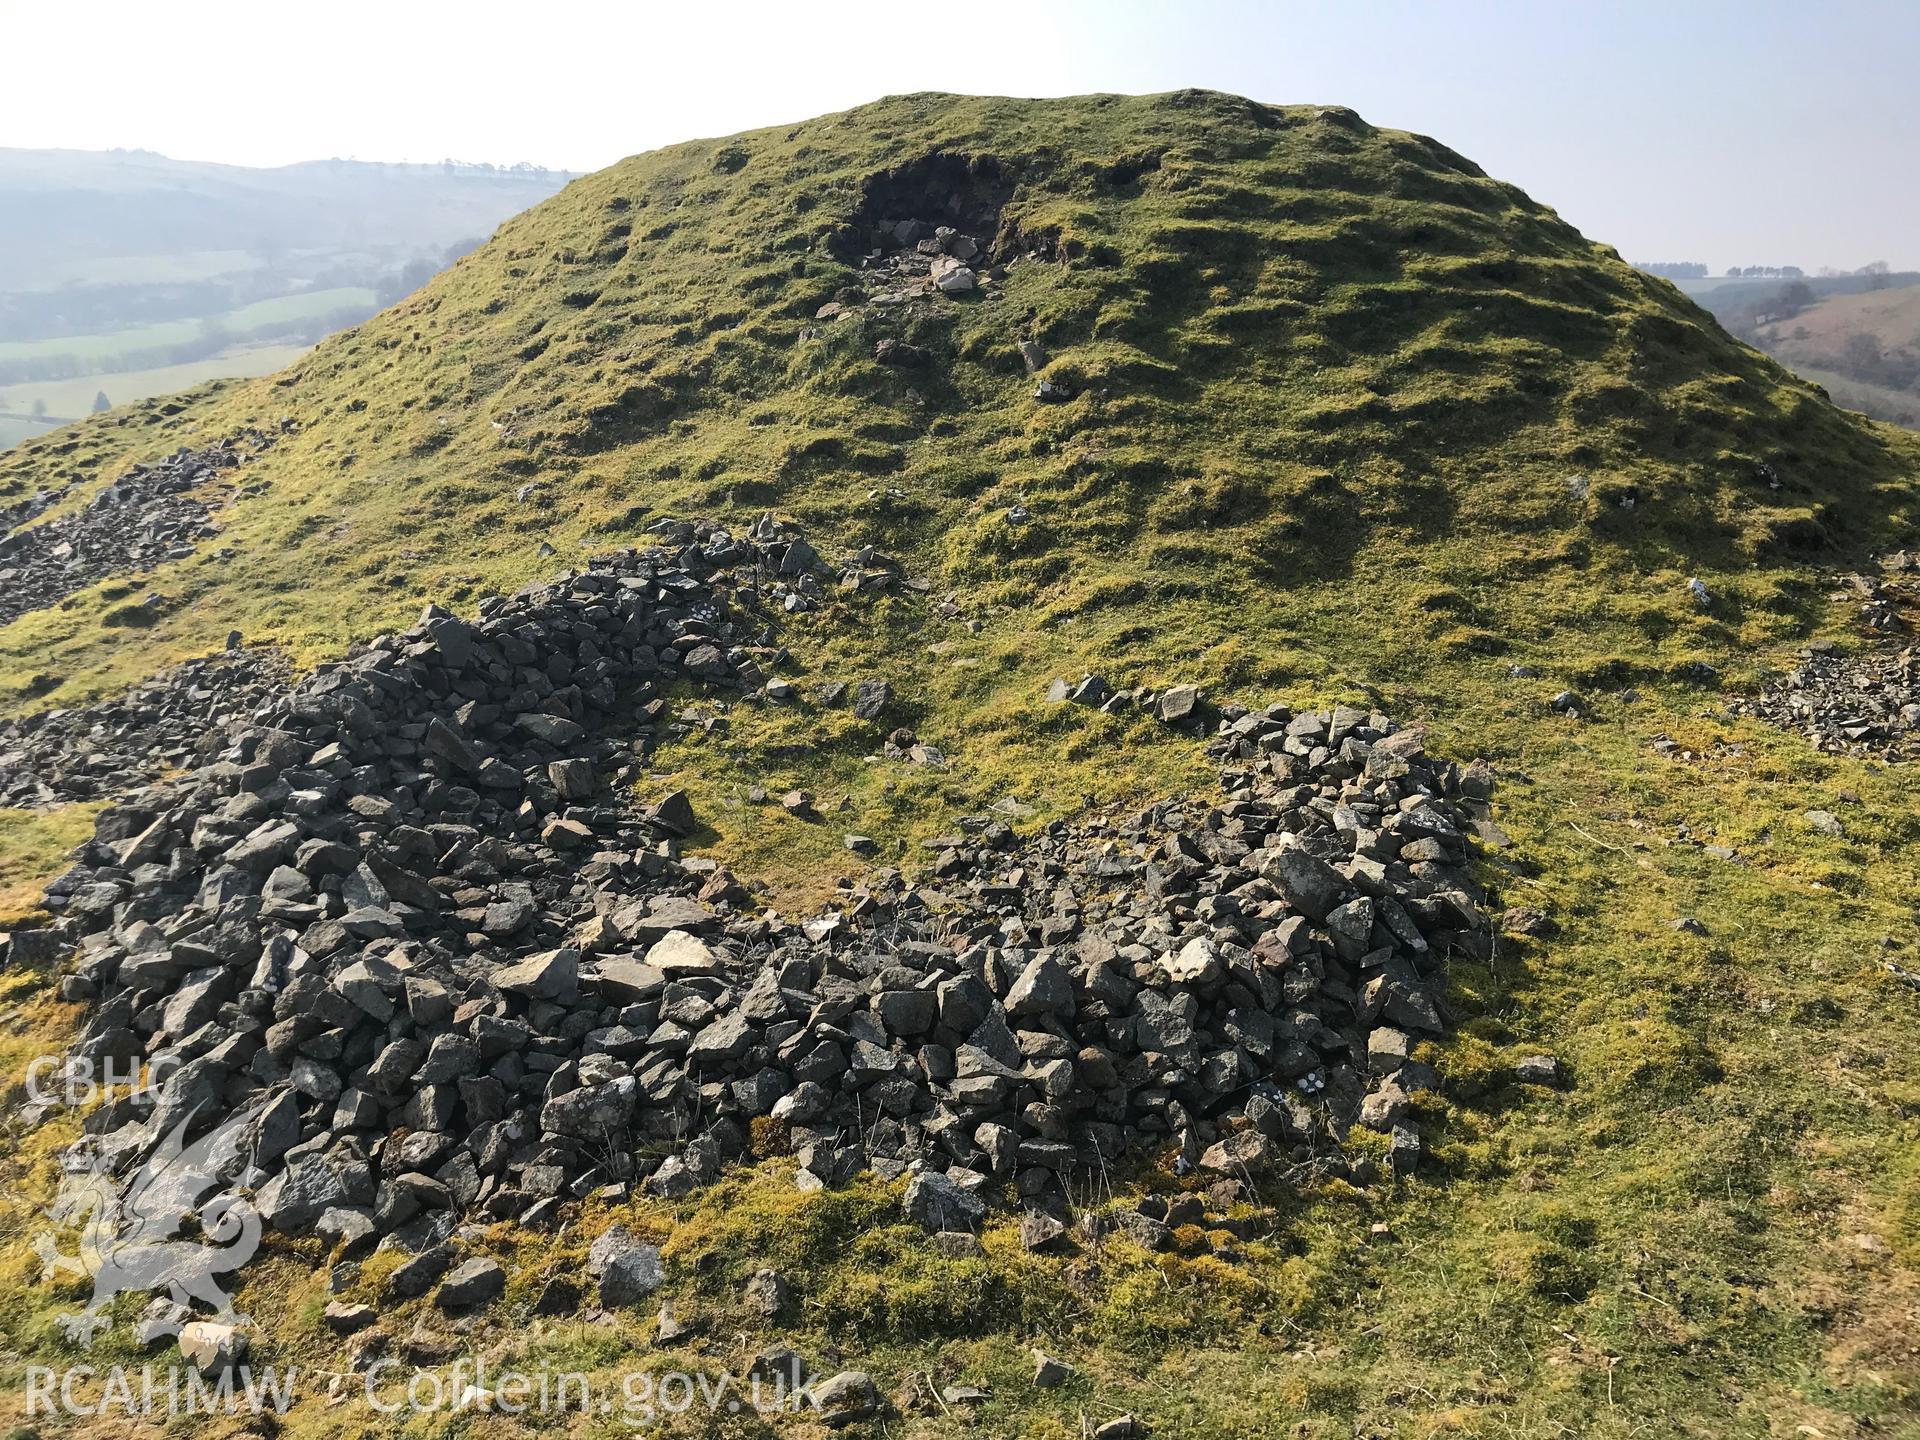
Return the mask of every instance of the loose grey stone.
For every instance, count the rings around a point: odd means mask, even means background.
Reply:
[[[622,1226],[614,1225],[595,1240],[589,1250],[588,1275],[598,1281],[601,1303],[612,1309],[640,1303],[653,1294],[665,1280],[665,1270],[657,1247],[640,1239]]]
[[[907,1217],[931,1232],[974,1230],[985,1219],[986,1206],[978,1197],[963,1189],[946,1176],[937,1172],[924,1171],[915,1175],[909,1183],[904,1198],[904,1210]]]

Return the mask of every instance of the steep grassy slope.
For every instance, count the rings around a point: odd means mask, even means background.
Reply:
[[[796,126],[645,155],[569,186],[405,305],[323,345],[289,373],[79,425],[0,461],[0,498],[71,481],[73,505],[131,459],[288,415],[302,426],[260,462],[207,553],[137,583],[168,596],[160,622],[136,633],[103,624],[126,581],[0,630],[0,672],[15,708],[70,703],[242,631],[318,660],[438,599],[454,605],[643,535],[660,515],[789,513],[835,554],[870,542],[898,555],[931,592],[838,602],[790,627],[797,679],[887,676],[951,770],[868,763],[883,729],[822,708],[732,705],[726,726],[662,752],[658,779],[693,791],[710,851],[802,898],[850,867],[842,831],[878,836],[891,854],[1004,796],[1044,817],[1204,779],[1192,746],[1147,721],[1045,704],[1047,679],[1099,668],[1118,684],[1200,681],[1212,695],[1370,700],[1433,726],[1435,749],[1493,757],[1514,849],[1486,867],[1495,902],[1544,907],[1560,930],[1449,977],[1468,1027],[1444,1052],[1437,1170],[1391,1197],[1306,1196],[1242,1267],[1123,1256],[1092,1267],[1025,1256],[999,1235],[984,1262],[940,1264],[904,1231],[865,1232],[889,1200],[865,1191],[804,1211],[772,1172],[658,1216],[683,1299],[738,1329],[734,1284],[765,1256],[808,1277],[807,1344],[832,1338],[894,1381],[913,1368],[998,1382],[989,1433],[1080,1434],[1076,1410],[1141,1409],[1167,1434],[1783,1434],[1913,1426],[1920,1249],[1920,1096],[1911,1079],[1914,1000],[1877,962],[1913,956],[1919,817],[1907,778],[1711,712],[1715,688],[1745,683],[1815,633],[1854,643],[1818,567],[1913,538],[1920,445],[1845,415],[1684,301],[1439,145],[1328,111],[1193,94],[1033,103],[910,96]],[[991,225],[1001,257],[1031,254],[987,294],[813,317],[851,283],[870,225],[906,217]],[[298,1256],[258,1302],[291,1352],[321,1352],[314,1256]],[[1094,1382],[1051,1396],[1018,1380],[1022,1337],[1071,1349]],[[1565,1098],[1509,1084],[1511,1058],[1546,1045],[1578,1078]],[[830,821],[810,824],[746,799],[749,784],[814,788]],[[1036,402],[1017,341],[1039,341],[1067,403]],[[934,352],[921,372],[873,363],[888,336]],[[618,1363],[604,1336],[517,1342]],[[5,1331],[17,1354],[51,1343],[40,1309]],[[55,1007],[14,995],[16,1026],[58,1024]],[[47,1180],[40,1152],[11,1162],[17,1195]],[[1663,732],[1707,759],[1684,765],[1652,754]],[[1583,720],[1546,710],[1563,686],[1584,692]],[[1812,834],[1802,814],[1838,809],[1846,835]],[[10,1246],[33,1221],[23,1203],[0,1224]]]
[[[1524,197],[1429,140],[1371,128],[1346,111],[1263,107],[1213,94],[1041,103],[910,97],[794,127],[643,155],[571,186],[405,305],[329,342],[289,375],[192,405],[155,431],[134,419],[66,431],[0,469],[0,497],[76,472],[98,479],[108,456],[288,413],[307,430],[276,457],[273,490],[232,514],[233,559],[168,577],[186,605],[141,651],[193,649],[231,626],[320,648],[398,616],[421,594],[533,572],[540,538],[563,550],[635,536],[654,515],[780,507],[846,538],[915,549],[937,580],[1096,595],[1107,572],[1172,593],[1231,564],[1235,582],[1281,588],[1343,576],[1368,543],[1476,537],[1487,575],[1512,561],[1536,572],[1611,563],[1719,569],[1907,514],[1895,453],[1750,352],[1727,342],[1669,287],[1633,272]],[[849,225],[921,211],[934,220],[957,188],[1000,222],[1003,251],[1038,242],[1059,260],[1016,268],[997,300],[952,303],[910,324],[944,359],[928,377],[875,366],[871,346],[894,323],[871,308],[819,325],[812,312],[860,272],[841,258]],[[9,657],[49,652],[72,698],[125,660],[80,607],[6,638]],[[1023,337],[1044,343],[1072,404],[1036,404],[1013,347]],[[1017,496],[1036,523],[1006,523]]]

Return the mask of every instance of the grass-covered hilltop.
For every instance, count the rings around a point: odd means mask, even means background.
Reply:
[[[639,156],[568,185],[411,298],[274,375],[119,409],[0,454],[0,513],[11,527],[89,523],[93,556],[115,522],[95,501],[137,465],[177,478],[134,574],[30,540],[15,549],[69,577],[0,624],[0,711],[18,718],[106,702],[165,667],[241,643],[310,670],[440,604],[458,615],[614,549],[654,545],[661,520],[719,520],[744,537],[769,511],[856,579],[783,616],[762,665],[793,697],[676,686],[632,791],[643,804],[684,789],[698,825],[681,854],[719,862],[792,917],[881,865],[919,874],[963,817],[995,816],[1022,834],[1182,793],[1218,805],[1221,775],[1194,737],[1140,709],[1063,703],[1053,682],[1198,688],[1205,705],[1357,706],[1426,727],[1429,754],[1492,767],[1494,832],[1473,863],[1487,913],[1533,912],[1442,972],[1450,1033],[1418,1047],[1439,1081],[1413,1098],[1427,1159],[1406,1178],[1271,1187],[1226,1230],[1030,1253],[1007,1211],[988,1220],[979,1254],[948,1253],[902,1217],[899,1181],[800,1193],[780,1145],[685,1198],[583,1202],[558,1233],[491,1224],[476,1242],[513,1277],[455,1344],[529,1369],[732,1368],[780,1340],[824,1370],[866,1369],[891,1401],[886,1434],[1074,1436],[1130,1412],[1160,1436],[1920,1435],[1920,987],[1920,806],[1903,765],[1832,752],[1729,708],[1822,641],[1844,656],[1894,643],[1860,622],[1878,557],[1920,539],[1920,438],[1855,417],[1537,203],[1431,139],[1373,127],[1351,111],[1194,92],[1034,101],[926,95]],[[75,1360],[55,1324],[74,1288],[44,1281],[33,1245],[77,1119],[11,1121],[0,1152],[0,1377]],[[329,1301],[377,1301],[389,1333],[442,1323],[425,1297],[381,1300],[387,1255],[336,1294],[323,1241],[274,1240],[238,1298],[263,1328],[255,1355],[339,1369]],[[659,1342],[651,1308],[529,1319],[544,1277],[581,1270],[592,1240],[614,1222],[658,1242],[687,1340]],[[98,812],[92,801],[0,811],[0,929],[46,924],[37,896]],[[9,1083],[81,1023],[52,961],[0,970],[0,1051]],[[279,1433],[362,1434],[365,1410],[309,1403]],[[1202,1183],[1145,1157],[1112,1186],[1164,1199]],[[533,1421],[439,1417],[419,1434],[514,1435]],[[877,679],[893,700],[866,719],[822,690]],[[770,1319],[741,1287],[770,1265],[793,1289]],[[252,458],[222,470],[167,459],[230,439]],[[947,244],[928,284],[915,245],[943,226],[978,244]],[[1074,1366],[1066,1384],[1035,1386],[1033,1346]],[[1517,1062],[1554,1055],[1563,1087],[1522,1083]],[[1913,597],[1893,582],[1872,610],[1883,628]],[[1352,1154],[1383,1161],[1382,1136],[1356,1126]],[[896,726],[938,754],[910,764]]]
[[[296,420],[256,494],[230,510],[221,551],[154,580],[171,594],[165,620],[133,637],[101,624],[113,601],[92,596],[5,637],[15,703],[63,703],[238,629],[318,657],[410,614],[423,594],[457,599],[531,576],[594,547],[636,540],[661,515],[751,516],[772,507],[847,544],[880,543],[976,608],[1021,607],[1027,631],[1096,630],[1102,616],[1144,604],[1161,613],[1208,594],[1179,650],[1085,645],[1085,660],[1148,665],[1257,633],[1243,607],[1309,591],[1319,609],[1361,574],[1422,571],[1433,592],[1406,597],[1403,651],[1524,645],[1546,626],[1604,618],[1576,596],[1605,592],[1645,666],[1685,658],[1712,637],[1672,577],[1786,562],[1836,542],[1899,539],[1911,457],[1722,334],[1691,305],[1432,140],[1373,128],[1348,111],[1186,94],[1045,102],[909,97],[778,130],[660,150],[591,176],[523,215],[412,301],[328,342],[287,375],[76,428],[5,459],[0,498],[69,486],[75,501],[127,462],[248,426]],[[1017,264],[988,296],[815,314],[863,276],[859,259],[896,219],[956,224]],[[1017,345],[1039,343],[1066,403],[1037,402]],[[877,364],[874,342],[892,336],[928,348],[922,368]],[[1769,586],[1742,608],[1765,615],[1782,604]]]

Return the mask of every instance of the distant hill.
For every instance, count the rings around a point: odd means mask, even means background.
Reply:
[[[529,166],[382,164],[329,159],[266,170],[179,160],[141,151],[0,150],[0,397],[0,445],[73,417],[72,393],[120,404],[220,376],[259,374],[415,289],[445,264],[483,241],[503,219],[548,197],[571,177]]]
[[[1920,273],[1897,272],[1788,280],[1727,279],[1677,282],[1734,334],[1769,353],[1801,375],[1827,388],[1836,402],[1880,420],[1920,429]]]
[[[264,259],[299,251],[443,247],[453,240],[490,233],[500,220],[549,196],[571,177],[563,171],[454,164],[386,164],[335,159],[264,169],[179,160],[143,151],[0,150],[0,203],[9,217],[0,234],[0,280],[10,292],[89,281],[92,261],[242,251]]]
[[[1759,301],[1797,283],[1806,285],[1819,297],[1888,288],[1920,282],[1920,272],[1890,271],[1874,274],[1853,273],[1838,275],[1783,277],[1719,276],[1675,279],[1673,283],[1697,303],[1724,321]]]

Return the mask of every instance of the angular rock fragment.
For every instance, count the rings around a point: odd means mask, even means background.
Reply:
[[[445,1276],[434,1296],[434,1303],[443,1310],[457,1312],[478,1307],[498,1298],[504,1291],[507,1277],[504,1267],[489,1258],[474,1258],[460,1264]]]
[[[587,1269],[589,1276],[598,1282],[601,1304],[616,1308],[640,1303],[653,1294],[665,1280],[665,1272],[658,1247],[641,1240],[623,1227],[616,1224],[596,1239],[590,1249]]]
[[[912,1178],[905,1193],[903,1208],[907,1217],[931,1232],[974,1230],[986,1217],[986,1204],[976,1196],[961,1188],[945,1175],[931,1171],[923,1171]]]

